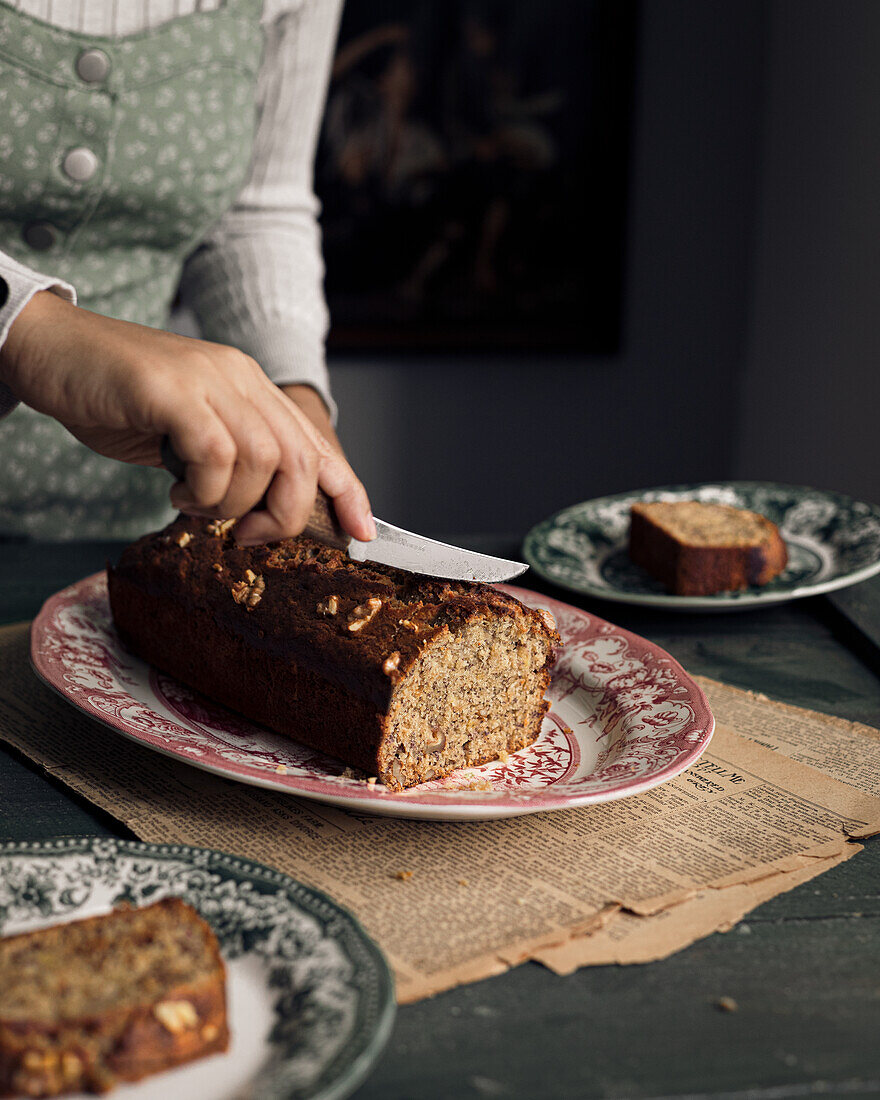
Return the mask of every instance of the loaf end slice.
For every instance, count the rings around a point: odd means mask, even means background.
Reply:
[[[146,907],[118,909],[109,914],[0,939],[0,1096],[49,1097],[77,1091],[105,1092],[121,1081],[132,1081],[227,1048],[229,1037],[226,1012],[225,969],[214,932],[193,909],[177,898],[167,898]]]
[[[640,502],[632,505],[629,541],[629,557],[662,583],[674,595],[701,596],[765,585],[785,569],[788,557],[785,544],[776,525],[758,513],[725,505],[692,501]]]

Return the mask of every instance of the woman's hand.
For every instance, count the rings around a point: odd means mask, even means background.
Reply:
[[[255,361],[233,348],[104,317],[71,305],[49,291],[38,292],[16,318],[0,351],[0,378],[22,402],[59,420],[76,438],[97,452],[118,460],[159,467],[161,437],[168,435],[177,454],[187,465],[186,481],[171,488],[171,504],[187,513],[227,517],[244,517],[266,493],[266,510],[249,514],[236,528],[237,542],[251,545],[297,534],[305,527],[319,485],[332,499],[342,528],[363,541],[376,536],[367,494],[342,454],[319,396],[308,387],[289,387],[290,397],[269,381]]]

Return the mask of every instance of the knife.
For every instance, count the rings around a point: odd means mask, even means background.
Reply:
[[[303,534],[332,547],[345,551],[352,560],[374,562],[433,577],[491,583],[505,581],[520,575],[528,568],[527,564],[483,554],[440,542],[402,529],[374,517],[378,538],[367,543],[353,538],[339,526],[330,498],[319,488],[313,509]],[[185,481],[185,464],[174,451],[169,436],[164,436],[160,445],[162,464],[178,480]]]

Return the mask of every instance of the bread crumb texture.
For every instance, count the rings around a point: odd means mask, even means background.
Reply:
[[[767,541],[773,526],[767,518],[757,513],[727,505],[696,501],[682,500],[680,501],[637,503],[632,506],[632,511],[646,517],[682,542],[700,546],[736,546],[751,545]]]

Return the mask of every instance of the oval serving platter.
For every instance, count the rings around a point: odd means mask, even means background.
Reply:
[[[502,761],[461,771],[396,794],[331,758],[270,731],[210,701],[129,653],[118,639],[111,620],[104,574],[99,572],[50,597],[31,626],[31,658],[37,673],[69,702],[117,732],[155,750],[227,778],[368,813],[438,820],[480,820],[600,803],[643,792],[681,773],[701,755],[713,733],[714,721],[703,692],[670,655],[652,643],[570,605],[512,586],[499,586],[531,606],[551,610],[563,641],[548,695],[552,705],[536,743]]]
[[[113,1090],[120,1100],[191,1100],[196,1097],[230,1100],[257,1096],[266,1100],[339,1100],[353,1092],[370,1071],[390,1036],[396,1008],[393,980],[381,952],[351,915],[323,894],[263,865],[211,850],[179,845],[155,845],[109,838],[87,837],[0,844],[0,935],[28,932],[57,923],[103,914],[120,905],[141,905],[174,895],[192,905],[214,929],[226,964],[230,1049]]]
[[[598,498],[569,507],[541,522],[529,532],[524,543],[524,557],[541,576],[560,587],[614,602],[685,611],[719,611],[752,608],[825,593],[851,585],[880,572],[880,507],[834,492],[767,482],[717,482],[668,486]],[[630,507],[635,502],[684,500],[726,504],[760,513],[778,525],[790,556],[785,572],[765,586],[707,596],[681,596],[669,594],[661,584],[629,560],[627,549]]]

